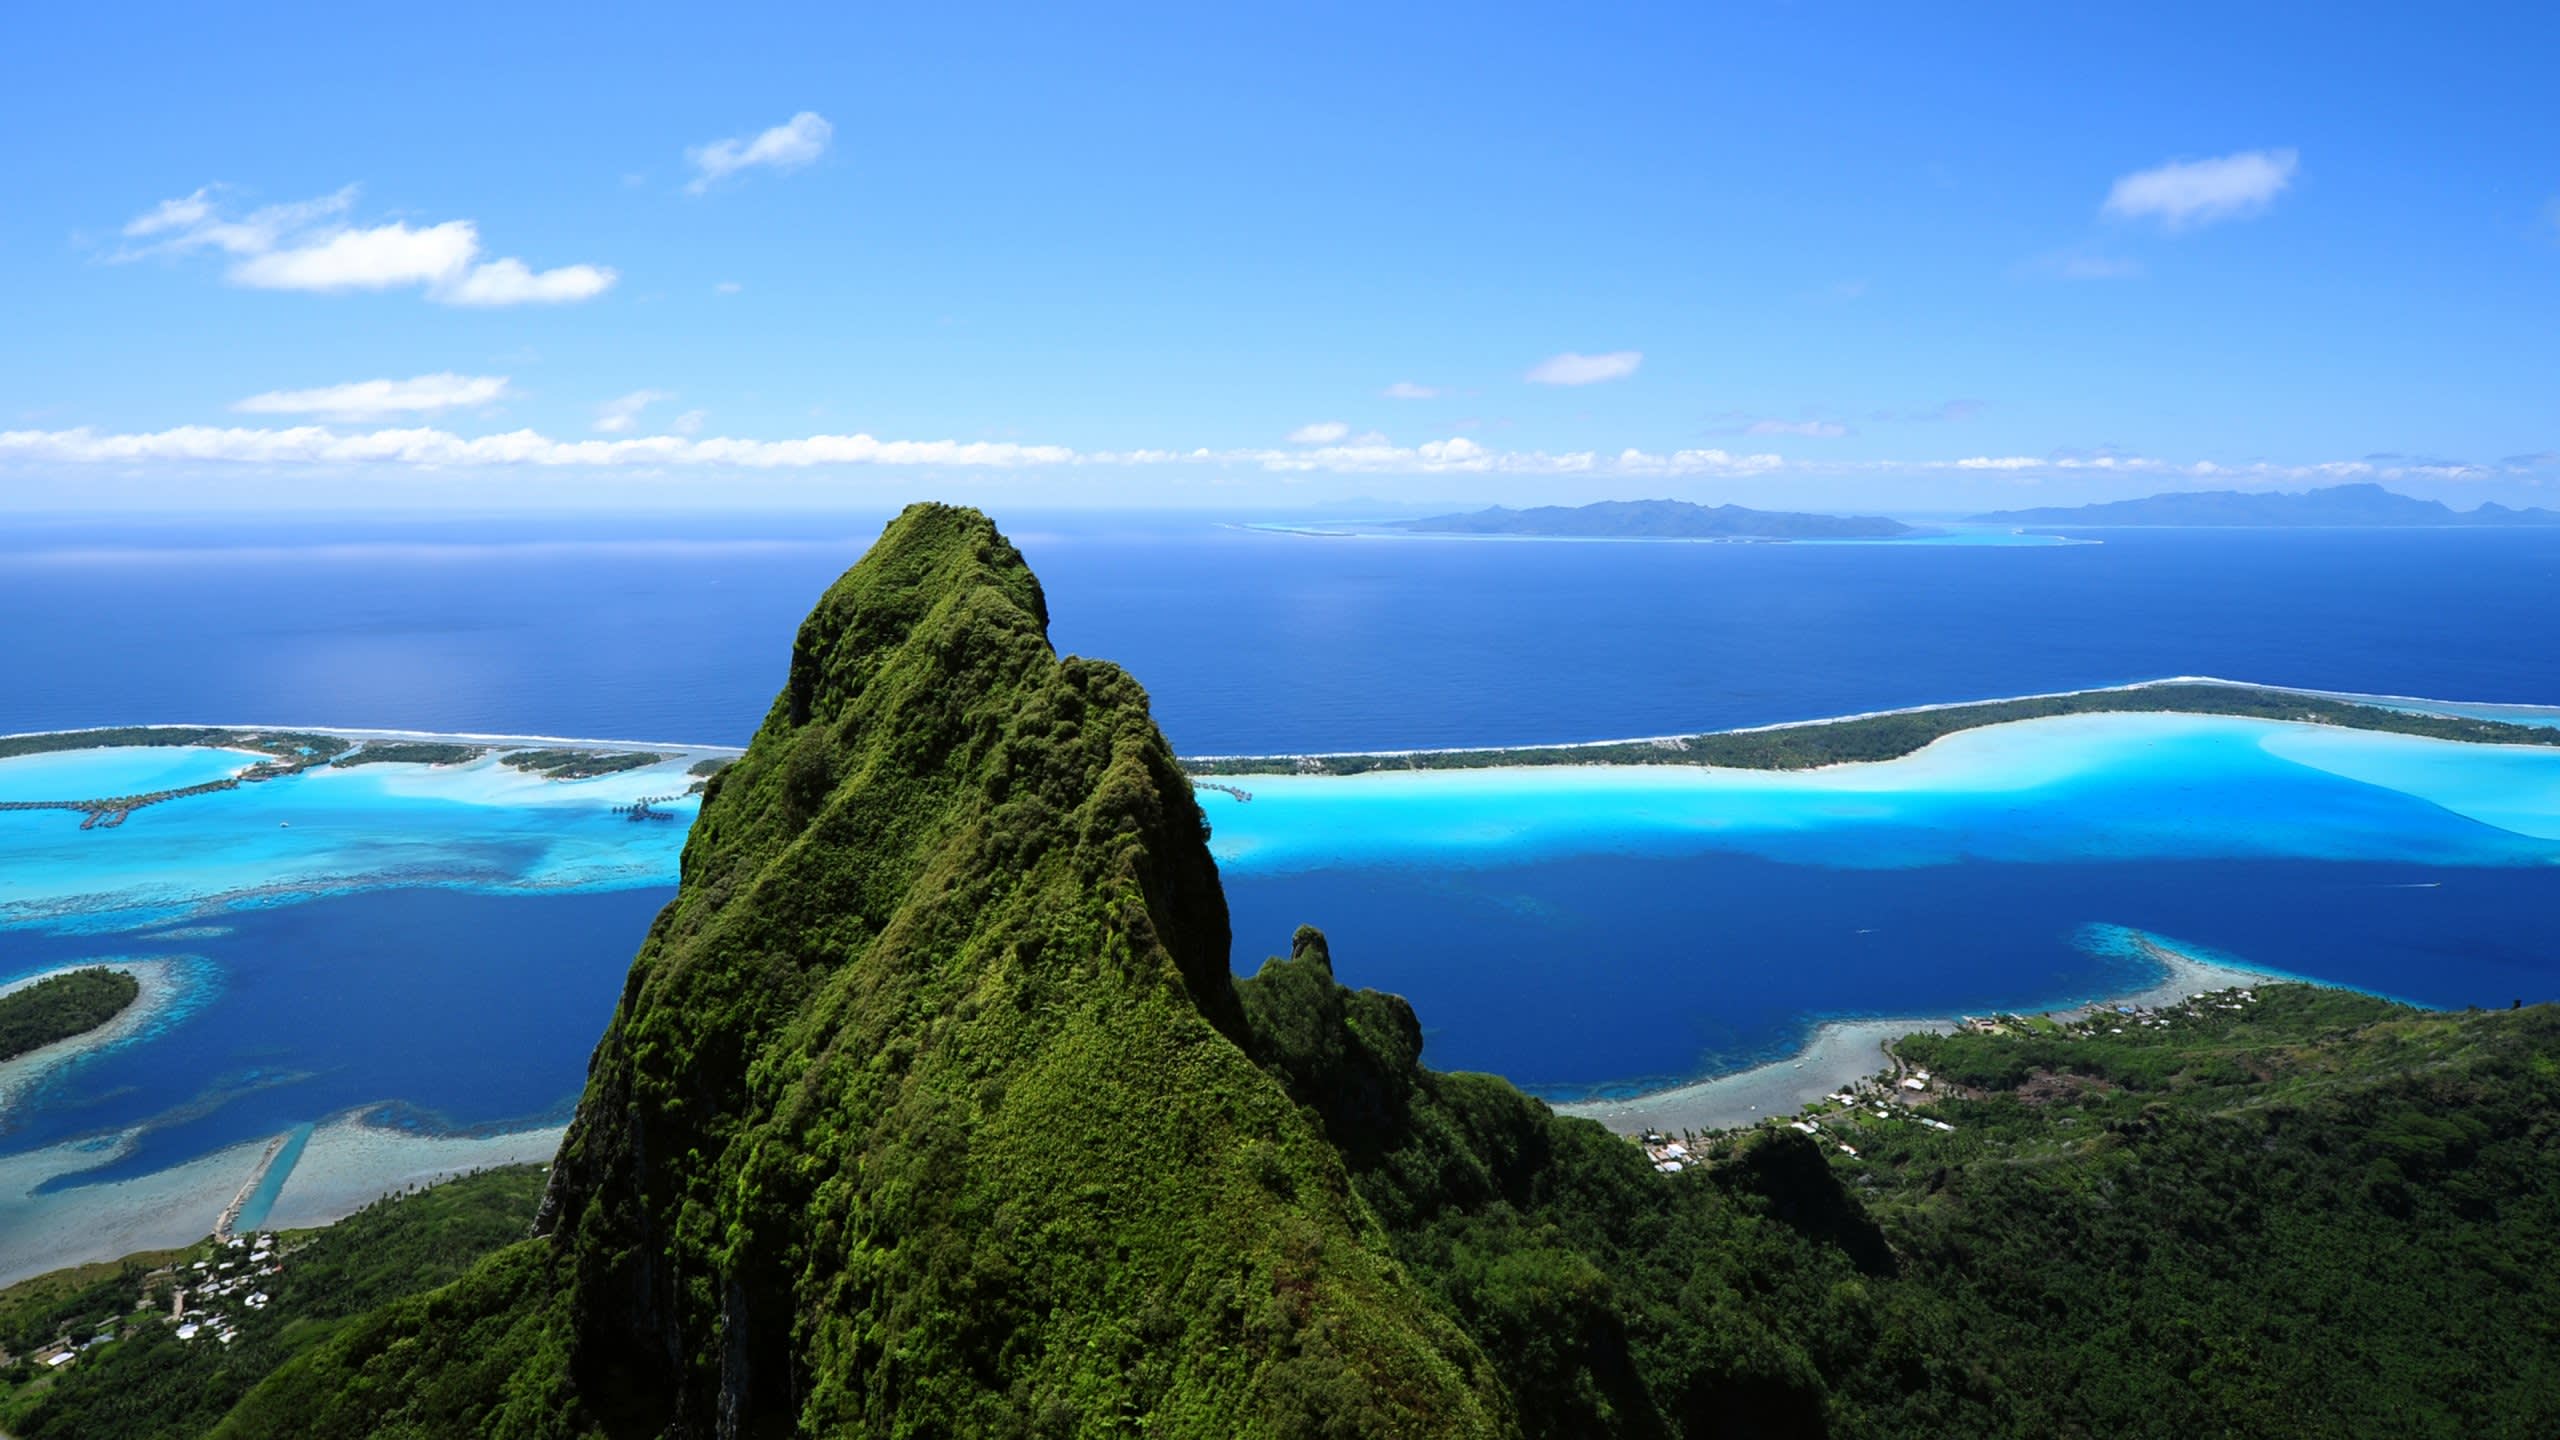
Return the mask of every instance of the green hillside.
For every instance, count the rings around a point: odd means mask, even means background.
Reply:
[[[203,1331],[184,1338],[163,1319],[177,1286],[194,1291],[210,1277],[194,1263],[242,1265],[241,1254],[204,1241],[183,1251],[131,1257],[121,1264],[88,1266],[0,1290],[0,1349],[19,1359],[0,1371],[0,1427],[21,1440],[75,1440],[103,1435],[125,1440],[183,1440],[208,1433],[240,1398],[277,1368],[325,1342],[377,1307],[452,1281],[487,1255],[523,1238],[544,1181],[535,1167],[506,1167],[381,1201],[320,1231],[283,1237],[281,1272],[254,1282],[272,1301],[258,1309],[228,1299],[214,1303],[238,1331],[228,1344]],[[102,1334],[115,1336],[54,1374],[31,1357]],[[205,1300],[198,1291],[194,1313],[201,1319]]]
[[[1017,552],[974,512],[915,507],[823,598],[795,641],[788,684],[743,759],[712,779],[683,859],[681,892],[645,942],[597,1055],[533,1242],[287,1375],[237,1418],[234,1433],[336,1433],[409,1424],[419,1433],[1055,1434],[1150,1426],[1158,1434],[1499,1434],[1510,1428],[1504,1394],[1478,1351],[1402,1268],[1317,1129],[1248,1055],[1227,964],[1228,918],[1195,803],[1134,682],[1114,667],[1053,654],[1040,589]],[[432,1376],[437,1356],[470,1368],[469,1386]]]

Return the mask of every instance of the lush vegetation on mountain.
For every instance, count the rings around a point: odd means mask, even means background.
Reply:
[[[529,1239],[496,1251],[453,1282],[334,1319],[229,1409],[219,1436],[1361,1435],[1837,1436],[2546,1435],[2557,1422],[2560,1271],[2560,1014],[2429,1015],[2361,997],[2274,986],[2240,1009],[1902,1042],[1941,1086],[1919,1103],[1720,1139],[1677,1175],[1592,1122],[1563,1119],[1497,1078],[1423,1069],[1421,1025],[1401,998],[1339,986],[1321,934],[1238,982],[1200,811],[1129,677],[1049,650],[1041,592],[1013,548],[973,513],[921,506],[902,516],[802,627],[786,687],[744,759],[710,779],[682,878],[633,967]],[[87,1433],[184,1433],[157,1409],[89,1412]],[[195,1427],[237,1390],[155,1398]],[[95,1353],[154,1354],[141,1334]]]
[[[2560,746],[2560,728],[2393,709],[2284,690],[2209,682],[2169,683],[1938,707],[1846,719],[1660,739],[1563,746],[1331,755],[1193,758],[1183,762],[1188,773],[1203,776],[1291,773],[1352,774],[1391,769],[1455,769],[1548,764],[1669,764],[1781,770],[1897,759],[1957,731],[2051,716],[2110,713],[2177,713],[2230,716],[2325,725],[2479,743]]]
[[[1560,1435],[1767,1434],[1892,1436],[2539,1435],[2560,1421],[2560,1284],[2560,1010],[2436,1015],[2345,992],[2269,986],[2252,1002],[2197,1002],[2141,1022],[1905,1039],[1902,1060],[1934,1071],[1938,1089],[1922,1107],[1830,1107],[1813,1138],[1779,1127],[1727,1140],[1708,1169],[1661,1176],[1631,1146],[1585,1122],[1559,1119],[1497,1079],[1421,1070],[1415,1016],[1399,998],[1335,986],[1322,937],[1302,930],[1293,954],[1240,985],[1260,1055],[1322,1119],[1409,1269],[1441,1295],[1505,1377],[1527,1434]]]
[[[449,1292],[395,1310],[276,1381],[278,1393],[339,1396],[331,1424],[526,1433],[1082,1433],[1146,1424],[1165,1434],[1500,1434],[1511,1428],[1498,1379],[1439,1305],[1403,1272],[1319,1131],[1243,1049],[1224,906],[1199,811],[1134,682],[1114,667],[1053,654],[1040,589],[1014,548],[975,513],[915,507],[819,603],[795,643],[788,684],[743,759],[712,779],[683,860],[682,888],[636,960],[545,1202],[542,1239],[500,1257]],[[243,1410],[255,1433],[324,1433],[306,1405]],[[445,1356],[488,1383],[460,1386]]]
[[[1735,505],[1708,506],[1674,500],[1602,501],[1577,507],[1547,506],[1516,510],[1503,507],[1391,523],[1387,528],[1430,534],[1536,536],[1574,538],[1795,539],[1828,538],[1885,538],[1913,533],[1913,527],[1885,517],[1762,511]]]
[[[111,1020],[138,997],[141,988],[136,978],[127,972],[96,965],[58,974],[0,996],[0,1062],[99,1027]]]
[[[281,1273],[259,1281],[271,1298],[266,1307],[227,1306],[238,1332],[228,1345],[207,1332],[182,1340],[165,1318],[173,1287],[203,1283],[191,1263],[239,1254],[204,1242],[188,1250],[132,1257],[114,1266],[90,1266],[0,1291],[0,1346],[16,1359],[1,1376],[0,1426],[22,1440],[106,1436],[127,1440],[177,1440],[209,1434],[250,1389],[286,1363],[337,1335],[356,1317],[455,1280],[482,1258],[525,1235],[541,1193],[543,1172],[528,1166],[483,1172],[409,1195],[386,1198],[324,1230],[287,1238]],[[55,1372],[34,1357],[58,1338],[77,1343],[101,1332],[117,1336]]]
[[[2020,1435],[2251,1435],[2538,1436],[2560,1426],[2560,1102],[2560,1006],[2471,1014],[2422,1012],[2351,993],[2287,986],[2260,990],[2255,1004],[2192,1003],[2155,1027],[2103,1021],[2061,1034],[1917,1036],[1899,1052],[1962,1092],[1929,1108],[1956,1128],[1940,1134],[1903,1123],[1842,1170],[1883,1172],[1866,1192],[1913,1280],[1941,1297],[2002,1389],[2007,1432]]]
[[[1973,517],[1977,521],[2024,525],[2159,526],[2196,527],[2483,526],[2560,524],[2560,512],[2538,507],[2518,509],[2487,501],[2468,511],[2457,511],[2441,502],[2400,495],[2373,483],[2348,483],[2298,492],[2225,491],[2173,492],[2073,507],[2048,507],[1996,512]]]

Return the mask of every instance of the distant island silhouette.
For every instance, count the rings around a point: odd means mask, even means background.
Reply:
[[[2162,493],[2147,497],[2069,507],[2047,507],[1993,512],[1968,517],[1978,522],[2024,525],[2065,524],[2128,526],[2252,527],[2437,527],[2536,526],[2560,524],[2560,512],[2542,508],[2517,509],[2489,501],[2463,512],[2439,502],[2402,495],[2372,483],[2348,483],[2298,492],[2207,491]]]
[[[1517,510],[1503,507],[1389,523],[1386,528],[1426,534],[1535,536],[1572,538],[1793,539],[1881,538],[1911,534],[1914,528],[1890,518],[1765,511],[1734,505],[1709,506],[1674,500],[1603,501],[1576,507],[1548,506]]]

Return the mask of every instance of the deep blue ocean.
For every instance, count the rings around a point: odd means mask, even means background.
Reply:
[[[1555,544],[1320,539],[1221,527],[1213,518],[999,514],[1044,580],[1060,649],[1120,661],[1146,684],[1175,747],[1186,754],[1522,743],[1668,733],[2189,674],[2450,700],[2560,703],[2560,531],[2105,532],[2103,545],[2051,547]],[[780,685],[794,630],[818,594],[878,533],[879,515],[589,521],[27,520],[0,529],[0,630],[8,648],[0,732],[164,720],[257,721],[744,743]]]
[[[564,1122],[640,936],[671,892],[652,888],[543,896],[495,895],[438,889],[399,889],[237,909],[222,917],[223,934],[196,933],[172,940],[15,932],[0,935],[1,974],[107,956],[187,955],[200,983],[184,1014],[148,1040],[93,1057],[7,1135],[11,1149],[142,1126],[136,1148],[113,1163],[78,1173],[80,1184],[150,1173],[243,1140],[391,1099],[410,1102],[397,1120],[438,1132]]]
[[[2560,704],[2560,532],[2107,532],[2102,544],[2049,547],[1583,544],[1331,539],[1264,533],[1194,517],[1000,514],[1044,580],[1060,649],[1121,661],[1146,684],[1175,747],[1190,754],[1507,744],[1659,734],[2190,674],[2461,701]],[[1767,1058],[1825,1015],[1940,1013],[2109,993],[2143,977],[2082,941],[2091,924],[2132,925],[2244,961],[2446,1005],[2560,995],[2560,870],[2521,844],[2471,846],[2460,859],[2145,854],[2033,864],[1995,854],[1870,867],[1833,853],[1564,853],[1228,870],[1240,968],[1280,948],[1300,921],[1328,928],[1344,978],[1410,995],[1439,1065],[1498,1070],[1561,1095],[1671,1080]],[[772,700],[801,615],[878,530],[879,515],[587,520],[13,519],[0,537],[1,732],[152,722],[272,723],[743,743]],[[225,1022],[102,1058],[17,1146],[159,1118],[143,1150],[89,1179],[140,1171],[362,1102],[405,1100],[429,1123],[465,1127],[556,1114],[571,1097],[661,889],[551,898],[388,890],[244,912],[228,935],[182,947],[220,967]],[[95,953],[163,953],[137,941],[0,930],[0,978]],[[2207,821],[2284,826],[2285,815],[2226,794]],[[2393,792],[2389,802],[2457,837],[2473,822]],[[2367,803],[2343,781],[2316,791],[2323,814]]]

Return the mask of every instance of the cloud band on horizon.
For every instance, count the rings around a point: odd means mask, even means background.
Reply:
[[[2121,455],[1978,456],[1916,460],[1811,460],[1710,448],[1564,452],[1495,450],[1463,437],[1405,445],[1369,441],[1288,448],[1081,450],[1061,445],[945,440],[886,440],[864,433],[772,440],[664,435],[603,440],[562,440],[528,429],[470,438],[430,426],[343,433],[320,425],[279,428],[186,426],[151,432],[101,434],[90,429],[0,431],[0,464],[29,461],[86,464],[386,465],[432,467],[817,469],[829,466],[1020,469],[1127,466],[1249,467],[1276,474],[1479,474],[1649,478],[1811,476],[1897,473],[2116,474],[2202,481],[2462,480],[2531,472],[2542,467],[2354,460],[2298,464],[2185,462]]]

